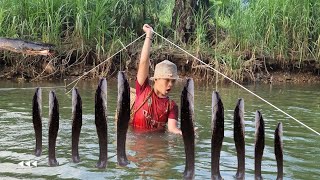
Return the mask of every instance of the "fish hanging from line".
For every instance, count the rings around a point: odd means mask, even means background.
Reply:
[[[254,154],[255,160],[255,178],[256,180],[260,180],[263,179],[261,175],[261,165],[263,153],[265,145],[265,128],[264,121],[262,115],[260,111],[256,111],[255,118],[255,156]]]
[[[237,157],[238,163],[237,172],[235,176],[236,179],[244,179],[245,177],[245,131],[244,112],[244,101],[241,97],[241,99],[238,99],[238,101],[234,111],[234,139],[237,153]]]
[[[99,159],[96,165],[96,167],[102,169],[102,168],[106,168],[107,164],[108,156],[108,135],[107,114],[107,82],[105,78],[101,78],[98,85],[95,96],[95,123],[98,137],[99,141],[99,151],[100,149],[99,155]]]
[[[81,97],[77,88],[74,88],[72,91],[72,160],[75,164],[76,163],[80,162],[79,151],[78,152],[79,141],[82,124],[82,101]]]
[[[282,123],[278,123],[278,124],[275,131],[274,136],[274,151],[277,163],[277,180],[282,180],[283,178],[283,128]]]
[[[219,180],[223,179],[220,174],[219,167],[219,160],[224,131],[223,130],[223,105],[219,96],[217,92],[214,92],[212,98],[212,138],[211,145],[212,173],[211,179]],[[238,164],[237,171],[235,179],[245,179],[245,140],[244,142],[245,135],[244,131],[245,127],[244,118],[244,99],[239,99],[237,103],[236,107],[234,111],[234,137],[237,154]],[[257,111],[255,117],[255,154],[254,158],[255,160],[255,180],[263,179],[261,175],[261,165],[264,147],[265,139],[264,121],[260,112],[261,111]],[[275,131],[274,138],[274,146],[275,154],[277,162],[277,170],[278,168],[277,180],[283,180],[283,156],[282,127],[282,123],[279,123]]]
[[[35,156],[39,157],[42,153],[42,120],[41,116],[42,112],[42,91],[40,87],[36,88],[35,93],[33,97],[32,104],[32,117],[34,130],[35,132],[36,144],[34,152]]]
[[[125,146],[126,142],[126,136],[130,119],[130,87],[128,82],[123,71],[119,71],[118,76],[118,91],[117,112],[117,160],[119,165],[121,166],[125,166],[130,163],[129,162],[126,155],[126,150]]]
[[[195,170],[195,142],[194,121],[194,84],[193,80],[194,79],[188,78],[184,87],[181,94],[181,129],[184,143],[186,159],[186,164],[183,176],[185,180],[186,179],[192,179],[194,178]]]
[[[211,143],[211,179],[214,180],[221,180],[222,178],[220,172],[220,154],[221,152],[222,144],[224,137],[224,107],[219,94],[218,92],[213,92],[212,95],[212,119],[211,124],[212,124],[211,128],[212,132]]]
[[[59,104],[56,96],[54,91],[50,91],[49,96],[49,122],[48,145],[48,150],[49,156],[48,154],[49,159],[48,162],[49,166],[58,166],[58,162],[57,162],[55,153],[56,147],[56,141],[58,133],[59,127]]]
[[[195,142],[194,119],[194,85],[193,81],[190,77],[186,83],[181,94],[181,127],[185,150],[186,158],[186,165],[183,175],[184,179],[194,179],[195,169]],[[127,80],[123,72],[119,72],[118,77],[117,128],[117,158],[119,166],[126,166],[129,162],[126,156],[125,150],[126,138],[130,116],[130,88]],[[95,96],[95,121],[99,142],[100,153],[98,162],[96,166],[99,168],[106,168],[108,157],[108,137],[107,114],[107,83],[105,77],[99,80]],[[219,168],[220,156],[224,135],[224,109],[223,104],[218,92],[213,92],[212,97],[212,117],[211,158],[211,179],[222,179]],[[238,164],[236,179],[244,179],[245,175],[244,162],[245,158],[244,123],[244,100],[239,98],[234,113],[234,139],[237,152]],[[49,166],[58,166],[55,154],[56,140],[59,128],[59,104],[54,91],[50,91],[49,98]],[[74,162],[80,162],[78,151],[79,138],[82,124],[82,103],[80,95],[77,89],[75,88],[72,95],[72,117],[73,121],[72,130],[72,158]],[[262,179],[261,172],[261,163],[263,154],[265,133],[264,128],[264,122],[260,111],[257,111],[255,118],[256,125],[255,138],[255,179]],[[37,88],[33,97],[33,121],[36,137],[36,143],[35,154],[41,156],[41,124],[41,88]],[[277,162],[277,168],[278,170],[277,179],[283,179],[283,148],[282,135],[283,137],[282,123],[279,123],[274,134],[274,149]]]

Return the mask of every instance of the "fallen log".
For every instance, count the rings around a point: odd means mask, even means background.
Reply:
[[[27,41],[19,39],[6,38],[0,37],[0,49],[5,50],[11,51],[13,52],[20,53],[28,55],[37,55],[48,56],[53,54],[54,52],[53,48],[56,47],[52,44],[43,43]]]

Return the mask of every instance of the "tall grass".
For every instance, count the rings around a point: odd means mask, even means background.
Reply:
[[[159,1],[153,0],[149,1],[141,0],[137,1],[125,0],[106,0],[102,1],[96,0],[4,0],[0,2],[0,35],[4,37],[17,37],[30,39],[47,42],[60,43],[66,41],[77,44],[80,42],[81,46],[99,44],[106,47],[110,44],[108,41],[121,38],[131,40],[133,35],[136,38],[137,34],[131,32],[141,32],[142,25],[145,23],[150,23],[158,25],[160,13],[167,5],[161,5],[164,1]]]
[[[166,6],[163,0],[159,1],[153,0],[139,0],[135,1],[127,0],[30,0],[2,0],[0,3],[0,36],[5,37],[18,38],[22,39],[56,44],[61,54],[67,58],[73,56],[77,59],[86,58],[88,53],[93,52],[93,65],[101,62],[127,44],[142,34],[142,26],[145,22],[162,27],[159,23],[159,19],[160,14]]]
[[[247,7],[238,7],[236,12],[232,15],[231,20],[230,35],[234,41],[234,43],[238,45],[240,51],[247,49],[255,51],[259,53],[282,61],[287,60],[305,60],[314,59],[319,60],[318,52],[320,47],[317,43],[319,38],[320,30],[320,26],[318,26],[320,22],[319,14],[320,8],[320,2],[316,0],[307,0],[303,1],[297,0],[258,0],[256,1],[250,1]]]

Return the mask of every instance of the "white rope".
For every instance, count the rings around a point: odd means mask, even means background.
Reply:
[[[300,121],[282,110],[269,102],[251,91],[235,81],[217,70],[204,62],[198,58],[188,52],[172,42],[161,35],[154,31],[152,32],[154,33],[168,42],[174,46],[192,57],[200,62],[204,65],[213,70],[217,73],[221,75],[232,82],[245,90],[258,98],[276,109],[294,120],[305,127],[312,131],[318,135],[320,135],[320,133],[309,127]]]
[[[66,88],[72,84],[76,82],[76,84],[72,87],[75,87],[77,85],[81,78],[82,78],[90,72],[92,71],[98,67],[103,64],[110,59],[114,57],[114,56],[122,51],[131,45],[144,36],[145,36],[145,33],[130,43],[126,46],[121,49],[111,56],[96,66],[90,70],[86,72],[78,78],[73,81],[67,85],[66,84]],[[72,88],[67,92],[65,93],[67,94],[71,92],[73,88]]]

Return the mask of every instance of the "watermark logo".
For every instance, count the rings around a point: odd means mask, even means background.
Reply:
[[[26,161],[20,161],[22,162],[18,163],[21,167],[26,167],[24,166],[33,167],[37,167],[38,164],[37,161],[31,162],[32,161],[28,161],[24,162]]]

